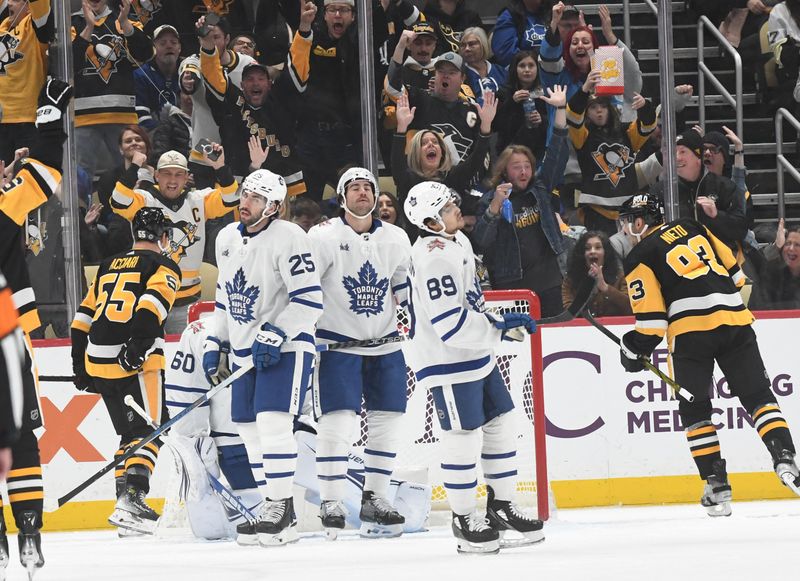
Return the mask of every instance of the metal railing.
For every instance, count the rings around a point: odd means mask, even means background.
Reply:
[[[789,172],[792,177],[800,184],[800,173],[793,165],[783,154],[783,120],[788,121],[800,134],[800,121],[790,112],[784,108],[780,108],[775,115],[776,160],[777,172],[777,178],[776,182],[777,190],[778,214],[779,219],[785,219],[785,199],[784,170]]]
[[[738,52],[719,31],[706,16],[701,16],[697,25],[698,88],[699,122],[701,126],[705,126],[705,83],[706,77],[730,105],[734,108],[736,116],[736,132],[739,138],[744,142],[743,125],[743,91],[742,86],[743,70],[741,57]],[[735,96],[730,93],[722,84],[716,76],[705,64],[704,44],[706,28],[719,42],[721,47],[733,57],[735,70]]]

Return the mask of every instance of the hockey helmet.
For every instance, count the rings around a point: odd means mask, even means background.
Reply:
[[[620,218],[630,221],[636,217],[640,217],[644,218],[646,223],[651,225],[663,223],[664,219],[664,206],[661,197],[653,193],[641,193],[633,196],[622,204],[619,214]]]
[[[265,198],[267,202],[283,203],[287,194],[287,188],[286,183],[283,177],[265,169],[259,169],[249,174],[244,180],[242,184],[242,189],[261,196]]]
[[[455,198],[453,190],[444,184],[437,182],[428,181],[419,183],[410,189],[404,204],[404,211],[410,222],[423,230],[433,233],[437,233],[425,224],[426,220],[431,220],[445,227],[441,217],[441,212],[447,203]]]
[[[136,212],[132,222],[133,237],[135,241],[145,241],[159,243],[163,234],[170,231],[173,223],[166,217],[161,209],[152,207],[143,207]]]
[[[338,202],[341,208],[352,215],[357,218],[365,218],[374,211],[377,205],[379,188],[378,183],[374,175],[367,168],[353,167],[346,170],[339,179],[336,190]],[[361,216],[357,216],[347,208],[345,199],[348,186],[353,182],[358,180],[366,180],[371,184],[374,199],[373,205],[368,214]]]

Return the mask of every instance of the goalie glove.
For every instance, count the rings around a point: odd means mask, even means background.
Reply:
[[[528,314],[511,312],[501,314],[502,319],[492,319],[492,322],[495,327],[503,331],[500,339],[508,341],[520,341],[525,337],[521,332],[523,328],[529,334],[536,332],[536,322]]]
[[[230,350],[229,343],[213,336],[208,336],[203,344],[203,354],[202,365],[207,379],[214,387],[222,381],[226,379],[231,373],[228,363],[228,354]]]
[[[123,345],[118,356],[117,361],[122,368],[128,372],[136,371],[142,367],[150,351],[153,347],[155,341],[151,338],[138,338],[136,339],[131,339]]]
[[[274,326],[269,323],[265,323],[261,328],[257,335],[252,347],[252,355],[254,367],[258,370],[262,371],[275,364],[280,360],[281,354],[281,346],[286,338],[285,333],[279,328]]]
[[[60,121],[64,112],[68,108],[73,92],[73,87],[67,83],[58,79],[49,76],[40,93],[38,100],[38,106],[36,120],[36,127],[40,127],[44,124]]]

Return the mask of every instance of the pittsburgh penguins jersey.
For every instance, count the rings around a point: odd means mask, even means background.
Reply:
[[[616,219],[618,215],[605,212],[615,212],[622,204],[639,190],[640,177],[636,165],[636,155],[656,127],[656,115],[652,104],[648,102],[638,111],[638,119],[634,122],[623,124],[617,129],[618,124],[611,119],[605,128],[587,125],[586,110],[590,95],[579,89],[569,100],[567,111],[569,134],[576,151],[583,178],[579,200],[580,204],[589,204],[610,219]]]
[[[374,219],[370,231],[358,234],[346,221],[343,216],[326,221],[312,228],[309,234],[315,244],[314,250],[322,287],[325,294],[325,307],[317,326],[316,338],[323,343],[379,338],[398,335],[396,305],[407,307],[408,281],[408,267],[410,263],[411,247],[408,236],[401,228]],[[346,349],[341,351],[364,355],[377,355],[400,350],[399,342],[377,346]]]
[[[112,210],[131,222],[137,211],[143,207],[155,207],[161,209],[173,224],[170,242],[170,258],[179,265],[182,273],[181,286],[176,299],[177,307],[197,301],[201,293],[200,266],[203,258],[206,220],[221,217],[231,212],[238,206],[237,183],[225,165],[217,173],[217,187],[186,191],[174,200],[169,200],[160,193],[157,185],[149,189],[134,189],[137,178],[138,166],[132,163],[117,183],[111,198]]]
[[[93,377],[113,379],[135,375],[137,371],[126,372],[116,361],[122,347],[130,338],[154,339],[153,349],[142,367],[143,371],[164,370],[164,338],[163,325],[174,302],[179,286],[180,272],[174,261],[152,250],[135,249],[106,259],[101,263],[86,295],[79,307],[72,324],[72,343],[73,361],[84,360],[87,373]]]
[[[51,8],[51,0],[32,0],[29,4],[30,10],[28,14],[15,22],[9,17],[0,23],[0,101],[3,123],[34,123],[36,116],[38,94],[44,84],[47,68],[47,54],[48,44],[53,32],[53,24],[50,18]],[[2,1],[0,5],[2,9],[6,3]]]
[[[494,352],[502,333],[493,324],[494,316],[485,313],[485,300],[476,274],[475,259],[470,241],[459,231],[453,240],[437,235],[421,235],[412,248],[410,319],[409,343],[403,348],[406,362],[415,374],[418,385],[432,387],[475,381],[487,376],[495,366]]]
[[[75,89],[74,105],[75,109],[75,127],[99,124],[138,124],[138,117],[135,108],[134,70],[153,56],[153,43],[143,31],[140,22],[133,22],[133,31],[130,36],[124,36],[117,24],[118,11],[107,8],[97,18],[97,22],[88,41],[80,35],[87,25],[81,11],[72,14],[72,42]]]
[[[286,336],[281,351],[311,351],[315,350],[314,327],[322,312],[322,293],[311,239],[298,225],[284,220],[274,220],[258,233],[249,234],[241,223],[228,224],[218,235],[216,242],[216,256],[219,272],[217,283],[215,309],[215,325],[219,339],[229,341],[231,346],[231,359],[234,365],[240,367],[250,361],[252,344],[262,325],[268,323],[282,330]]]
[[[202,366],[204,340],[209,336],[217,336],[213,317],[209,316],[193,322],[187,326],[181,336],[180,342],[172,359],[166,367],[166,402],[171,417],[175,416],[208,391],[211,387]],[[201,405],[174,426],[173,432],[189,437],[211,436],[218,447],[237,445],[242,443],[235,425],[231,420],[230,407],[231,390],[224,391]]]
[[[649,355],[665,335],[671,345],[675,336],[690,332],[711,330],[724,325],[735,326],[750,325],[754,318],[745,306],[738,290],[744,283],[744,276],[731,250],[704,226],[692,219],[683,218],[655,228],[634,248],[624,261],[624,265],[629,297],[635,318],[635,329],[624,336],[625,345],[638,354]]]
[[[56,189],[61,180],[61,172],[34,159],[28,158],[23,161],[21,169],[14,178],[4,186],[0,192],[0,269],[5,275],[13,294],[14,302],[20,316],[20,324],[27,334],[41,326],[36,306],[36,301],[24,255],[26,233],[23,228],[29,213],[46,202]]]

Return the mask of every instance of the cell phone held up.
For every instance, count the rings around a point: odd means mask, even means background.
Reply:
[[[209,12],[205,17],[204,24],[199,28],[197,33],[199,37],[203,38],[207,36],[210,32],[210,28],[217,25],[220,21],[220,17],[214,12]]]
[[[203,155],[212,161],[216,161],[220,156],[220,152],[213,149],[213,144],[210,140],[206,138],[202,138],[197,143],[194,148],[197,152]]]

